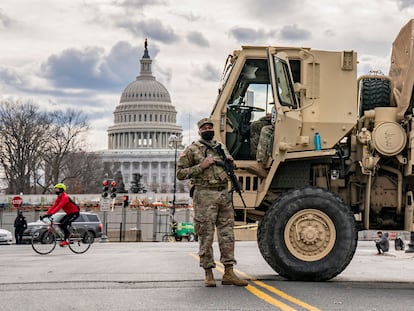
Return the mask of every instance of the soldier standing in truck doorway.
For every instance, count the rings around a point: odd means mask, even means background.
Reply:
[[[190,179],[194,188],[193,197],[195,230],[199,240],[199,251],[200,265],[205,271],[205,287],[216,287],[216,282],[214,278],[213,270],[216,266],[214,259],[213,246],[215,228],[217,231],[217,236],[221,255],[220,260],[226,269],[222,279],[222,285],[248,286],[247,282],[239,278],[233,271],[233,267],[236,263],[234,252],[235,241],[234,236],[234,211],[231,200],[231,195],[227,188],[227,175],[223,167],[217,165],[216,161],[222,160],[215,148],[222,148],[225,154],[229,160],[234,161],[226,147],[221,143],[213,139],[214,135],[213,121],[209,118],[203,118],[197,123],[199,130],[200,139],[189,146],[180,156],[177,165],[177,178],[180,180]]]

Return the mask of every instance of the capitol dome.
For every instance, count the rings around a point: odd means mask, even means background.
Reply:
[[[158,149],[169,149],[169,137],[173,136],[182,137],[182,128],[176,124],[176,118],[177,112],[171,101],[170,94],[164,85],[156,80],[155,76],[152,75],[151,67],[152,61],[149,55],[146,40],[144,54],[140,61],[141,67],[140,74],[122,92],[119,105],[115,108],[114,115],[114,125],[108,128],[108,149],[139,149],[143,148]]]
[[[159,82],[153,76],[149,77],[142,76],[138,76],[135,81],[131,83],[126,87],[121,96],[121,103],[126,102],[145,101],[160,102],[164,102],[171,103],[170,95],[167,89]]]

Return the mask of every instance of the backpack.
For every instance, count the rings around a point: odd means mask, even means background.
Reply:
[[[78,209],[78,212],[80,212],[80,205],[78,204],[69,196],[69,198],[70,202],[74,204]]]

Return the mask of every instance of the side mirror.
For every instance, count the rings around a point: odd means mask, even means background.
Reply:
[[[300,93],[301,91],[305,91],[306,89],[306,87],[300,83],[299,82],[295,82],[294,85],[294,92],[296,93]]]

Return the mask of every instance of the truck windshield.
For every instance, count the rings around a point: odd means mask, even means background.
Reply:
[[[228,79],[233,68],[233,65],[230,60],[231,60],[231,56],[229,56],[226,61],[220,82],[219,90],[220,94],[222,90]]]
[[[283,60],[275,56],[274,61],[276,79],[277,89],[277,94],[279,101],[282,106],[288,106],[293,108],[297,108],[297,102],[296,97],[294,92],[293,83],[290,77],[291,77],[288,64]]]

